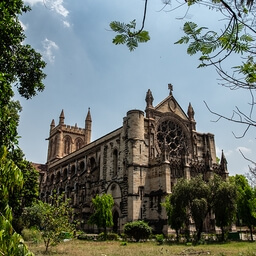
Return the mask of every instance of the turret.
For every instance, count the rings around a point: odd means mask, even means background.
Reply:
[[[55,122],[53,118],[52,121],[50,125],[50,130],[54,129],[55,127]]]
[[[227,179],[228,177],[227,162],[226,158],[222,149],[222,153],[220,162],[221,174],[224,179]]]
[[[194,113],[195,115],[194,110],[190,102],[188,107],[187,114],[191,125],[191,129],[194,130],[196,130],[196,123],[194,117]]]
[[[64,121],[65,117],[64,115],[64,111],[63,108],[59,117],[59,125],[64,125]]]
[[[146,111],[146,117],[152,117],[151,111],[153,108],[153,101],[154,99],[152,93],[150,89],[148,89],[145,100],[146,102],[146,108],[145,113]]]
[[[92,120],[90,111],[90,107],[88,110],[88,111],[85,121],[85,145],[89,144],[91,141],[91,136]]]

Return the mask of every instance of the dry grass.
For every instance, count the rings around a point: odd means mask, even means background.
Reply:
[[[141,256],[173,255],[188,256],[206,255],[219,256],[256,256],[256,243],[244,242],[235,242],[224,244],[218,244],[194,246],[176,245],[158,245],[152,242],[142,243],[128,243],[127,245],[123,245],[119,242],[93,242],[77,240],[74,240],[66,242],[60,244],[55,247],[51,247],[49,255],[62,256],[68,255],[69,256]],[[36,256],[40,256],[44,255],[44,245],[42,244],[37,245],[33,244],[29,244],[30,249]]]

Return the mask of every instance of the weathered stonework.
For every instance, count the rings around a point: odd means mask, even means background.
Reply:
[[[53,119],[50,129],[47,165],[47,170],[43,172],[41,183],[41,199],[49,202],[51,194],[55,191],[59,193],[65,192],[65,197],[70,198],[77,218],[81,221],[82,228],[88,231],[94,231],[94,227],[87,224],[87,220],[91,213],[91,200],[96,194],[107,193],[112,194],[115,203],[113,208],[114,232],[122,232],[124,224],[130,221],[144,219],[153,227],[155,232],[168,232],[166,211],[161,204],[165,198],[170,193],[178,178],[183,177],[188,179],[201,173],[207,181],[215,172],[226,178],[228,174],[224,154],[219,165],[216,161],[216,156],[214,135],[209,133],[200,133],[196,131],[196,123],[194,119],[194,110],[189,102],[187,114],[182,110],[170,91],[170,95],[155,107],[153,105],[153,96],[149,89],[146,96],[146,106],[145,113],[140,110],[129,110],[123,120],[123,126],[91,143],[91,127],[92,121],[89,109],[85,122],[85,128],[81,128],[65,125],[63,110],[60,116],[58,126]]]

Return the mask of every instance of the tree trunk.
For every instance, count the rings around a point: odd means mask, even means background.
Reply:
[[[176,241],[178,244],[179,240],[179,230],[177,228],[176,233]]]
[[[201,222],[197,232],[197,243],[199,240],[200,242],[201,236],[203,225]]]
[[[225,239],[225,231],[223,226],[221,226],[221,230],[222,234],[221,237],[221,241],[224,241]]]
[[[252,242],[253,240],[253,229],[251,224],[249,227],[251,239]]]

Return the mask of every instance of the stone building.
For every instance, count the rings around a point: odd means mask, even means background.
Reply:
[[[66,125],[64,121],[64,112],[62,111],[57,125],[52,121],[50,128],[47,167],[40,184],[41,190],[41,199],[50,202],[50,196],[53,192],[64,193],[66,197],[71,199],[71,203],[75,211],[75,216],[81,221],[83,229],[92,232],[94,228],[86,223],[91,213],[91,200],[96,194],[107,193],[112,195],[115,203],[113,208],[114,232],[122,232],[124,224],[130,221],[143,219],[150,224],[155,232],[168,232],[166,211],[161,204],[165,198],[170,193],[178,178],[184,177],[188,179],[201,173],[205,179],[209,179],[216,172],[225,178],[228,174],[226,161],[223,154],[219,165],[217,162],[214,135],[210,133],[200,133],[196,131],[196,122],[194,118],[194,110],[189,102],[187,113],[184,112],[172,94],[172,86],[169,84],[170,94],[161,102],[154,107],[152,94],[149,89],[146,94],[146,107],[145,112],[140,110],[129,110],[123,120],[123,126],[94,141],[91,141],[92,118],[89,110],[85,122],[85,128]]]

